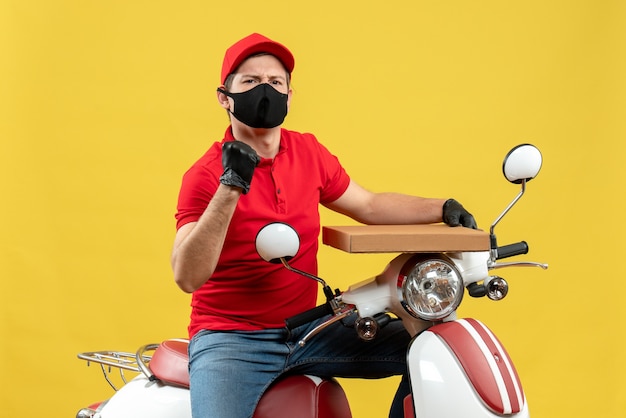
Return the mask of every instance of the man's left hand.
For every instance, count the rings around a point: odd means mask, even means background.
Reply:
[[[477,224],[473,216],[457,201],[453,199],[448,199],[443,206],[443,222],[452,227],[459,226],[475,229],[477,229]]]

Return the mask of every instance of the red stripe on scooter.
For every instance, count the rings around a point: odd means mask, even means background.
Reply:
[[[513,367],[507,354],[498,348],[502,345],[494,342],[489,332],[477,320],[466,320],[447,322],[428,329],[443,339],[455,354],[474,388],[486,405],[496,413],[507,414],[519,412],[521,406],[513,383],[513,379],[519,380],[513,368],[514,377],[512,377],[508,367],[503,363],[504,356]],[[493,356],[489,360],[486,356]],[[518,384],[520,391],[522,386]]]
[[[493,355],[505,385],[507,394],[510,400],[511,406],[511,413],[516,413],[521,410],[524,402],[522,389],[520,380],[518,375],[508,354],[496,336],[482,323],[474,319],[466,319],[466,322],[470,324],[479,334],[484,342],[486,343],[490,353]]]
[[[490,409],[499,413],[504,413],[504,407],[497,384],[490,367],[482,351],[476,343],[472,335],[459,323],[454,321],[444,323],[430,328],[429,331],[433,332],[439,336],[451,349],[458,359],[472,385],[481,398]]]

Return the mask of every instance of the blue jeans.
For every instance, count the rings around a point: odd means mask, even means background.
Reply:
[[[394,399],[390,414],[391,418],[402,417],[402,400],[409,393],[410,389],[406,373],[406,352],[410,337],[399,320],[393,321],[383,328],[373,341],[365,342],[359,339],[349,318],[342,323],[332,325],[314,337],[303,347],[298,346],[298,341],[311,329],[327,318],[290,330],[284,329],[271,329],[259,331],[201,331],[193,337],[189,345],[191,402],[193,418],[251,418],[256,406],[265,390],[282,374],[310,374],[325,377],[380,378],[396,375],[404,375]]]

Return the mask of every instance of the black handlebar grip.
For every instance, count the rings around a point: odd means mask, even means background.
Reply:
[[[289,318],[285,320],[286,327],[291,330],[305,324],[313,321],[333,312],[331,308],[329,303],[325,303],[314,308],[303,312],[299,314]]]
[[[514,256],[528,253],[529,249],[528,244],[524,241],[516,243],[498,247],[498,254],[497,259],[501,259]]]

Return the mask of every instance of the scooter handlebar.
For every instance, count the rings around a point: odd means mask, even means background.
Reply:
[[[299,314],[289,318],[285,320],[286,327],[291,330],[307,323],[311,322],[324,316],[328,314],[333,314],[333,311],[329,303],[325,303],[314,308],[303,312]]]
[[[501,259],[518,255],[527,254],[529,250],[528,244],[524,241],[520,242],[503,246],[499,246],[497,249],[497,255],[498,253],[497,259]]]

